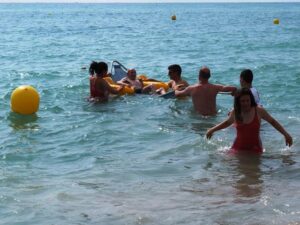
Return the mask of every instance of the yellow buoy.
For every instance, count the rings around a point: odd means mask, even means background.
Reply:
[[[171,18],[172,20],[176,20],[176,15],[172,15]]]
[[[280,22],[278,18],[275,18],[273,21],[274,24],[278,25]]]
[[[38,111],[39,105],[39,100],[40,98],[38,93],[34,87],[27,85],[22,85],[17,88],[12,92],[11,97],[11,107],[12,111],[16,113],[28,115],[28,114],[32,114]]]

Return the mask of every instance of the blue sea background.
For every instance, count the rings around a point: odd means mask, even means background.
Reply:
[[[0,95],[0,225],[93,224],[287,224],[300,224],[300,155],[299,151],[300,115],[300,3],[258,3],[246,4],[236,3],[232,4],[0,4],[0,66],[1,70]],[[150,95],[122,96],[104,104],[93,104],[86,101],[89,91],[88,71],[81,68],[88,67],[92,60],[110,62],[117,59],[129,68],[136,68],[137,72],[159,80],[167,81],[167,66],[177,63],[182,66],[184,78],[191,84],[196,83],[200,65],[210,66],[212,73],[211,82],[239,86],[239,75],[242,69],[249,68],[254,72],[254,85],[259,92],[264,106],[270,114],[280,122],[294,138],[294,145],[290,148],[286,147],[283,136],[267,123],[262,122],[261,135],[265,151],[261,157],[247,157],[233,156],[226,153],[235,136],[234,127],[218,132],[208,141],[204,136],[207,129],[226,118],[233,105],[232,96],[218,95],[218,113],[216,117],[204,118],[194,112],[190,99],[179,100],[165,99]],[[10,95],[15,88],[25,84],[33,85],[40,93],[40,108],[36,115],[20,116],[10,111]],[[272,24],[275,17],[280,19],[280,25]],[[170,20],[175,13],[177,21]]]

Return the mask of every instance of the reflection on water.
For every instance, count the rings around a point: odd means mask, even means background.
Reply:
[[[206,164],[201,166],[205,171],[205,173],[201,172],[201,177],[195,178],[180,187],[182,191],[194,193],[213,200],[220,199],[220,198],[227,202],[243,203],[258,202],[262,193],[263,183],[261,167],[261,156],[256,154],[245,154],[229,155],[226,153],[220,157],[211,155]],[[203,174],[207,174],[207,176],[203,178]]]
[[[261,168],[260,170],[261,160],[261,155],[255,154],[248,154],[242,153],[244,154],[237,154],[236,157],[237,161],[236,165],[236,169],[238,173],[237,175],[239,178],[234,186],[235,187],[237,196],[241,197],[245,197],[249,198],[254,197],[258,197],[260,196],[262,192],[262,188],[263,180],[261,179],[262,173]]]
[[[218,123],[217,118],[216,116],[203,116],[198,114],[194,109],[190,102],[186,101],[176,101],[173,106],[169,106],[170,111],[168,117],[168,123],[166,126],[182,128],[193,132],[202,136],[206,136],[205,135],[208,129],[214,126]]]
[[[39,129],[39,128],[38,124],[34,123],[36,122],[38,118],[37,114],[26,115],[22,115],[12,112],[10,112],[7,118],[10,121],[9,126],[16,130],[28,129],[33,130]]]
[[[198,123],[191,123],[191,129],[196,133],[202,135],[200,136],[205,136],[208,129],[214,126],[215,126],[216,122],[215,122],[210,119],[203,119]]]

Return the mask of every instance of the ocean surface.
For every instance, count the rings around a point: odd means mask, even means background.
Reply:
[[[76,225],[104,224],[108,225],[139,224],[204,224],[293,225],[300,224],[300,71],[300,3],[258,4],[247,4],[0,4],[0,77],[0,225]],[[116,59],[129,68],[136,68],[137,72],[159,80],[168,81],[167,66],[176,63],[182,66],[184,78],[191,84],[196,83],[200,66],[208,65],[212,72],[211,82],[239,86],[239,75],[242,69],[249,68],[254,72],[254,85],[259,92],[264,106],[271,115],[279,121],[294,138],[294,146],[286,148],[283,136],[267,123],[262,123],[261,136],[265,151],[262,156],[234,156],[226,153],[235,137],[235,128],[218,131],[209,142],[205,137],[206,130],[226,118],[233,105],[233,98],[228,95],[218,95],[218,116],[205,118],[194,113],[191,99],[175,100],[149,95],[124,96],[116,98],[105,104],[94,104],[86,101],[89,91],[88,71],[84,69],[92,60],[110,62]],[[10,97],[13,90],[22,84],[29,84],[37,89],[41,98],[39,111],[35,115],[21,116],[10,111]],[[275,17],[280,19],[280,25],[272,24]],[[177,21],[170,20],[175,13]]]

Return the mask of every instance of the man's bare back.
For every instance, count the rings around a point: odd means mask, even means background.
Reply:
[[[214,115],[217,113],[216,106],[216,97],[219,91],[220,87],[218,85],[208,84],[198,84],[194,86],[191,87],[190,95],[191,95],[195,110],[200,114],[206,116],[210,115]]]
[[[185,89],[185,95],[188,95],[192,97],[193,104],[196,111],[200,114],[205,116],[209,116],[216,115],[217,111],[216,106],[216,97],[218,93],[219,92],[223,90],[225,86],[220,85],[216,85],[208,83],[206,84],[198,84],[190,86],[189,87]],[[178,95],[178,92],[175,94]]]
[[[182,96],[191,96],[195,110],[200,114],[206,116],[212,116],[217,114],[216,101],[216,97],[219,92],[232,92],[236,91],[236,88],[232,86],[217,85],[209,83],[208,80],[210,76],[210,72],[208,68],[206,67],[202,67],[199,73],[199,83],[188,87],[185,89],[181,91],[175,91],[175,95],[179,97]]]

